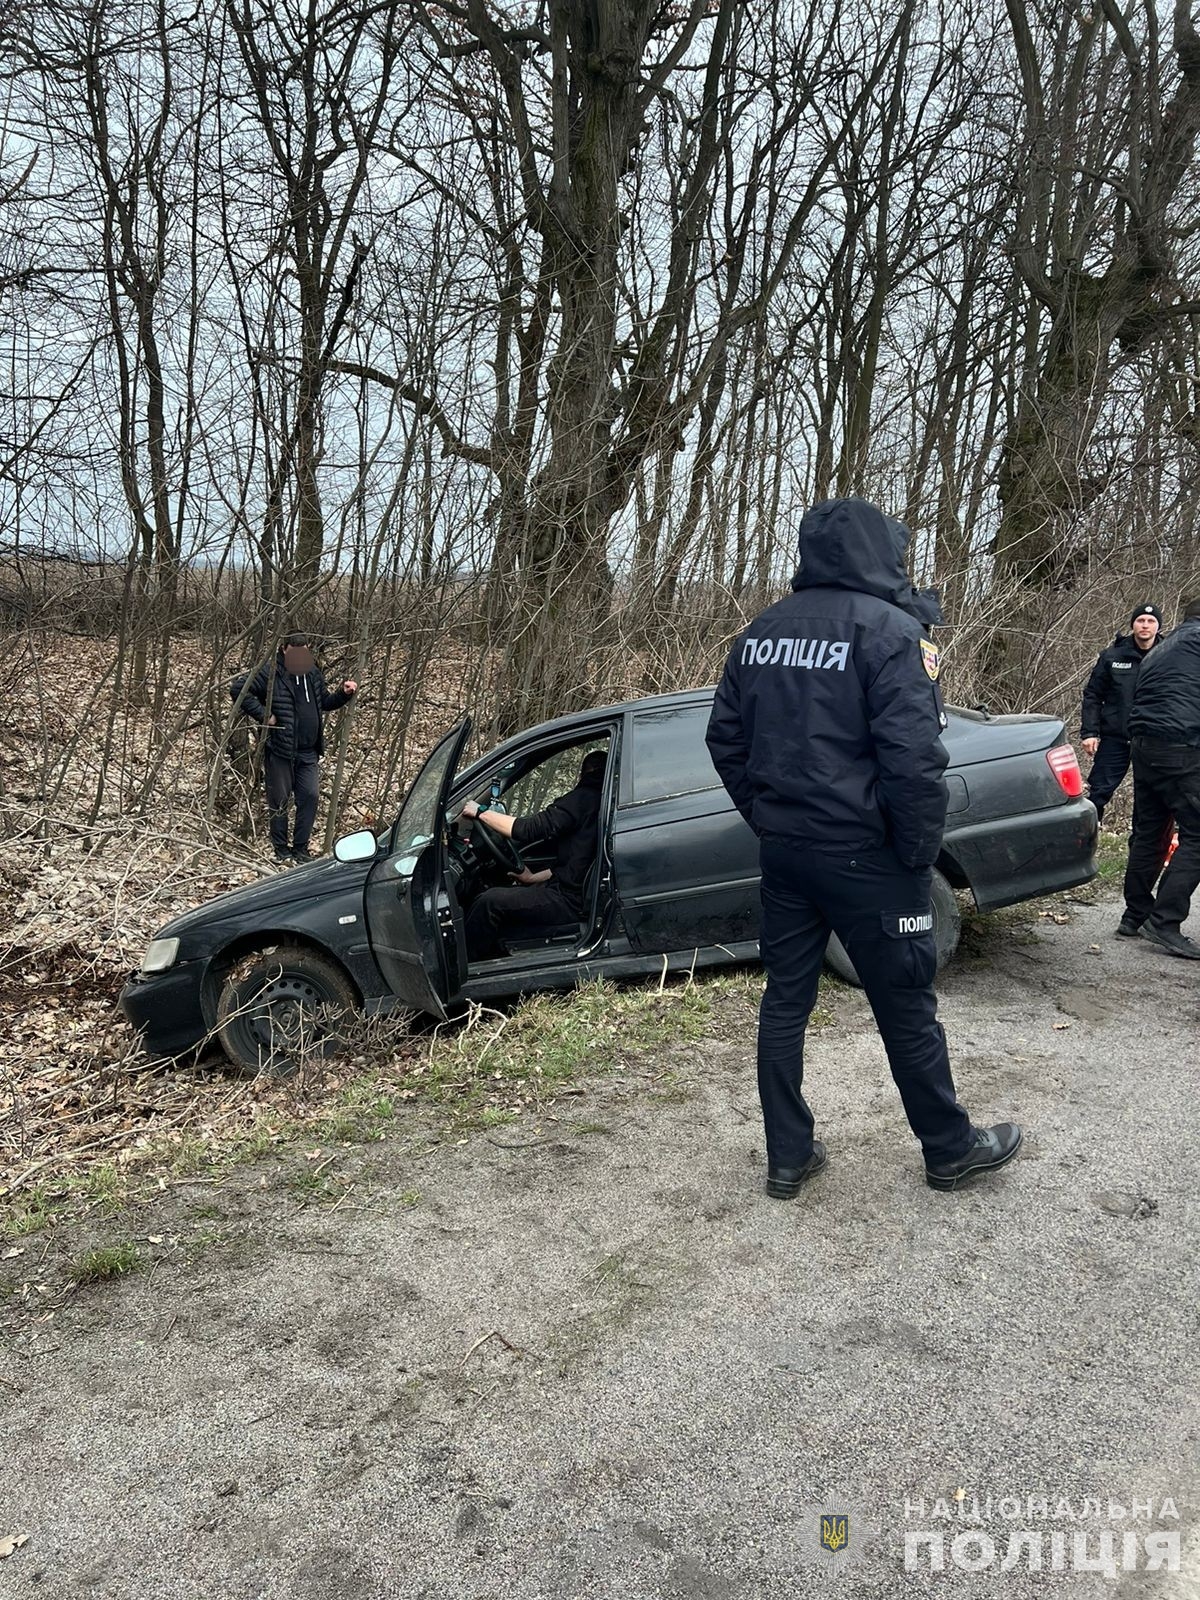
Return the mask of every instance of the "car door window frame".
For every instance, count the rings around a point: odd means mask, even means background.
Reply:
[[[622,720],[607,719],[574,732],[569,736],[544,736],[531,745],[509,752],[498,770],[489,757],[481,758],[456,777],[450,796],[450,810],[454,810],[470,799],[475,799],[483,784],[490,783],[495,772],[531,755],[536,757],[526,763],[520,777],[513,782],[520,782],[539,762],[537,756],[544,758],[557,752],[589,744],[608,734],[609,744],[605,783],[607,789],[612,783],[612,759],[615,750],[618,761],[617,779],[621,778],[620,753],[624,742]]]

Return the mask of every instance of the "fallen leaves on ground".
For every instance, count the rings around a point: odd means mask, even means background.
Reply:
[[[150,939],[172,918],[229,890],[275,872],[261,839],[240,837],[236,824],[247,817],[261,830],[266,818],[258,793],[236,793],[229,812],[212,814],[208,801],[214,751],[211,734],[228,724],[227,697],[218,681],[212,725],[202,694],[212,666],[195,642],[176,641],[167,703],[157,725],[143,707],[121,707],[113,759],[101,760],[103,721],[114,681],[114,647],[109,641],[48,635],[10,640],[9,659],[25,663],[11,685],[0,759],[0,1201],[33,1185],[70,1181],[97,1164],[134,1165],[155,1147],[226,1145],[271,1115],[295,1122],[339,1090],[344,1078],[334,1064],[302,1086],[234,1079],[219,1056],[193,1065],[157,1066],[145,1059],[116,1002]],[[378,755],[361,714],[341,814],[357,827],[363,814],[378,810]],[[405,746],[419,762],[453,717],[442,696],[433,694],[412,720]],[[165,750],[160,735],[175,726],[188,730]],[[237,785],[232,767],[221,781]],[[152,801],[138,801],[156,783]]]

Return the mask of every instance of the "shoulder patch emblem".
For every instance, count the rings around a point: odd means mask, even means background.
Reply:
[[[938,678],[940,669],[938,648],[928,641],[923,639],[919,642],[923,667],[928,677],[935,682]]]

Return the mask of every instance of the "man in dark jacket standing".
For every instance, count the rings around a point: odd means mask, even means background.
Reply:
[[[1180,931],[1200,878],[1200,600],[1199,596],[1185,604],[1183,623],[1160,643],[1139,671],[1129,722],[1134,772],[1134,814],[1129,859],[1124,883],[1125,911],[1117,931],[1124,936],[1140,935],[1174,956],[1200,960],[1200,946]],[[1179,837],[1178,846],[1154,892],[1175,827]]]
[[[357,683],[347,679],[340,690],[329,692],[306,633],[289,633],[273,661],[265,663],[252,675],[245,674],[233,680],[229,693],[241,710],[267,728],[264,766],[271,842],[277,862],[306,861],[317,807],[319,760],[324,751],[324,714],[341,708],[356,694]],[[288,802],[295,795],[294,833],[288,845]]]
[[[1138,670],[1143,659],[1156,644],[1162,620],[1161,611],[1151,603],[1134,608],[1130,635],[1117,635],[1112,645],[1101,651],[1083,692],[1081,724],[1082,746],[1094,762],[1088,779],[1089,794],[1100,821],[1106,806],[1127,773],[1131,758],[1128,722]]]
[[[804,1039],[830,929],[837,932],[854,963],[872,1007],[911,1127],[923,1147],[928,1184],[942,1190],[1002,1166],[1016,1154],[1023,1135],[1014,1123],[976,1129],[957,1100],[933,987],[937,956],[929,889],[947,812],[938,653],[924,627],[941,619],[934,596],[914,593],[904,566],[909,529],[860,498],[822,502],[806,514],[799,529],[800,565],[789,596],[761,614],[735,643],[716,696],[706,740],[715,766],[738,809],[760,838],[763,910],[760,949],[768,980],[759,1015],[758,1081],[766,1132],[769,1196],[789,1199],[827,1160],[802,1093]]]

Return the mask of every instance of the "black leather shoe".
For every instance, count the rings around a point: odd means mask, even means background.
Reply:
[[[1140,936],[1174,956],[1200,961],[1200,946],[1177,930],[1157,928],[1147,922],[1140,929]]]
[[[1133,938],[1138,936],[1142,926],[1127,915],[1123,915],[1115,931],[1117,936],[1127,938]]]
[[[794,1198],[806,1181],[824,1169],[827,1164],[827,1152],[822,1140],[814,1140],[812,1157],[804,1166],[797,1168],[769,1167],[766,1189],[770,1197],[783,1200]]]
[[[998,1169],[1015,1157],[1021,1147],[1023,1136],[1021,1128],[1013,1123],[1002,1123],[986,1128],[973,1128],[973,1144],[957,1162],[935,1167],[926,1166],[927,1183],[935,1189],[950,1190],[975,1177]]]

